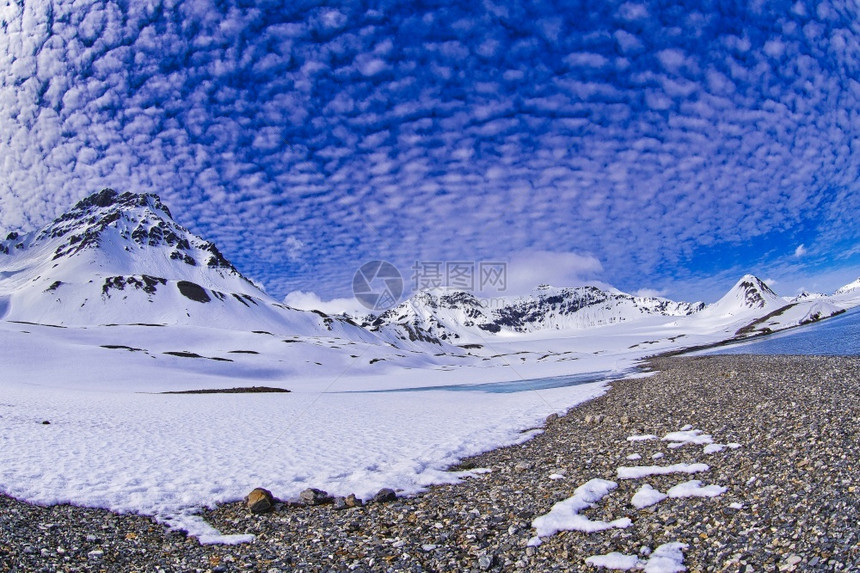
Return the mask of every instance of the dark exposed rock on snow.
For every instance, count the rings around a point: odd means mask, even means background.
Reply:
[[[182,295],[194,301],[202,303],[207,303],[211,301],[211,299],[204,288],[194,283],[187,281],[177,281],[177,287]]]

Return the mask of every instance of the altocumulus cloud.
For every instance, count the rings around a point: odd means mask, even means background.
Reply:
[[[406,271],[415,260],[514,260],[520,252],[570,253],[589,263],[570,276],[596,278],[630,290],[645,286],[674,295],[672,284],[693,284],[703,276],[762,267],[800,272],[826,260],[856,263],[860,130],[860,27],[854,2],[685,3],[683,7],[654,2],[508,2],[422,7],[409,3],[344,3],[334,7],[309,7],[305,3],[177,1],[123,3],[55,0],[0,6],[0,222],[3,231],[40,225],[83,196],[104,186],[163,195],[181,223],[220,245],[227,256],[277,296],[296,289],[324,293],[327,298],[347,295],[354,270],[367,259],[388,259]],[[806,246],[803,261],[791,256],[798,243]]]

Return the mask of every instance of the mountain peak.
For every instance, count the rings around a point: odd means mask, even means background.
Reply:
[[[107,243],[118,242],[144,247],[166,246],[174,249],[177,253],[172,257],[183,259],[190,264],[190,259],[185,259],[184,252],[190,248],[188,231],[175,223],[169,210],[157,195],[148,193],[142,194],[127,192],[121,194],[109,187],[84,198],[42,230],[36,238],[35,243],[60,239],[61,243],[55,248],[54,259],[77,254],[87,250],[105,247]],[[213,251],[214,266],[229,266],[222,263],[223,257]],[[107,238],[116,235],[113,239]]]
[[[764,308],[768,302],[778,297],[774,291],[763,281],[754,275],[750,274],[745,274],[738,282],[733,290],[743,293],[745,305],[750,308]]]
[[[111,188],[105,188],[80,200],[68,211],[38,231],[22,236],[12,232],[0,245],[0,253],[19,258],[23,256],[32,261],[42,257],[55,268],[61,263],[75,266],[91,264],[100,269],[112,269],[116,275],[141,273],[165,277],[177,276],[183,279],[199,278],[197,268],[210,269],[219,273],[245,279],[213,243],[201,239],[174,221],[171,212],[157,194],[147,193],[118,192]]]
[[[764,281],[752,274],[746,274],[738,280],[736,284],[718,301],[708,307],[708,313],[719,315],[734,315],[738,313],[744,313],[754,310],[764,309],[768,307],[779,308],[786,304]]]
[[[132,209],[136,207],[147,207],[153,210],[162,212],[167,218],[172,219],[172,215],[166,205],[164,205],[158,195],[151,193],[139,193],[125,192],[121,194],[111,188],[105,188],[88,196],[76,203],[70,211],[62,216],[61,219],[72,218],[84,212],[88,212],[98,208],[105,208]]]

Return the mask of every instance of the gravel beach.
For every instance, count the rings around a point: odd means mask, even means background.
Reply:
[[[483,468],[457,485],[435,486],[420,495],[346,509],[279,502],[271,512],[255,516],[239,501],[202,513],[222,533],[257,535],[253,543],[235,546],[204,546],[145,517],[69,506],[38,507],[0,495],[0,571],[598,571],[585,560],[594,555],[622,554],[644,566],[664,543],[683,543],[683,565],[690,571],[860,571],[860,357],[732,356],[654,358],[650,363],[654,377],[614,382],[606,395],[547,421],[546,432],[523,444],[491,451],[463,461],[458,469]],[[630,518],[631,526],[591,533],[564,531],[542,538],[540,546],[528,546],[536,534],[531,522],[574,493],[576,488],[595,478],[614,481],[618,486],[582,514],[594,522]],[[689,480],[720,487],[717,497],[671,497],[640,510],[630,500],[646,485],[664,493]],[[619,467],[670,466],[677,464],[707,464],[707,470],[625,479],[619,476]],[[701,443],[660,439],[684,428]],[[249,491],[267,484],[248,484]]]

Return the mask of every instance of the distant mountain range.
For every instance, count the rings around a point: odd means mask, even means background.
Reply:
[[[105,189],[78,202],[71,210],[39,230],[25,235],[10,233],[0,244],[0,319],[65,326],[117,324],[181,324],[250,331],[262,330],[306,336],[333,332],[347,339],[402,345],[461,345],[487,338],[548,335],[656,318],[709,321],[732,320],[749,321],[753,334],[767,317],[785,315],[791,319],[778,324],[790,326],[830,316],[860,302],[860,278],[829,296],[804,294],[789,300],[779,297],[762,280],[747,274],[716,304],[678,302],[658,297],[641,297],[593,286],[563,288],[540,286],[528,296],[481,300],[467,292],[423,291],[384,313],[364,317],[330,316],[318,311],[300,311],[275,301],[242,275],[214,246],[175,223],[169,210],[155,194],[123,193]]]
[[[464,342],[468,343],[495,335],[505,336],[543,332],[586,329],[657,317],[688,317],[692,320],[707,321],[731,321],[748,319],[751,323],[761,317],[788,311],[802,303],[809,312],[782,326],[792,326],[828,317],[843,311],[850,301],[860,297],[860,280],[844,287],[831,296],[801,296],[788,300],[781,298],[760,279],[752,275],[745,275],[718,301],[712,304],[679,302],[657,297],[638,297],[612,289],[605,290],[592,286],[569,288],[540,287],[528,296],[485,300],[479,299],[466,292],[419,292],[403,303],[377,316],[368,316],[354,319],[375,333],[393,329],[411,340]],[[753,328],[750,333],[761,332]]]
[[[688,303],[653,297],[637,297],[615,290],[602,290],[594,286],[567,288],[556,288],[543,285],[537,288],[530,296],[482,300],[467,292],[419,292],[403,303],[377,316],[369,316],[357,320],[372,331],[379,331],[391,326],[399,327],[410,339],[437,340],[469,340],[489,334],[510,333],[530,333],[546,330],[581,329],[633,320],[648,316],[686,316],[704,309],[704,303]]]

